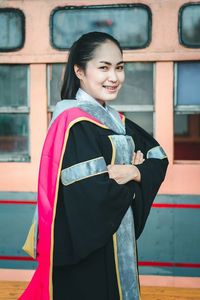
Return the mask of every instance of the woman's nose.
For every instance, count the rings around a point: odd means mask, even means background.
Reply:
[[[109,79],[108,77],[109,81],[116,82],[118,79],[116,72],[113,70],[112,69],[109,73]]]

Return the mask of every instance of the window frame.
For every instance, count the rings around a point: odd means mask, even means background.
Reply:
[[[181,6],[179,10],[178,17],[178,33],[179,43],[185,47],[187,48],[198,49],[200,48],[200,42],[198,47],[198,45],[190,44],[189,46],[186,42],[185,44],[182,33],[182,23],[183,25],[182,18],[183,12],[185,8],[192,6],[199,6],[200,8],[200,2],[195,2],[197,3],[191,2],[192,3],[187,3]]]
[[[8,48],[1,48],[0,46],[0,53],[5,52],[13,52],[21,50],[24,46],[25,42],[25,15],[21,9],[17,8],[11,8],[13,7],[9,8],[7,7],[5,8],[0,8],[0,15],[2,11],[3,12],[13,12],[17,13],[16,12],[20,15],[22,24],[22,33],[21,31],[22,36],[22,40],[20,45],[16,47]]]
[[[105,5],[107,4],[97,5],[86,5],[78,6],[70,5],[61,7],[59,6],[53,9],[50,15],[49,23],[50,33],[50,43],[52,47],[53,48],[59,51],[66,51],[70,49],[71,48],[57,47],[55,46],[53,40],[53,18],[56,12],[60,10],[72,10],[93,9],[104,9],[125,8],[141,8],[146,9],[148,16],[148,41],[143,45],[145,46],[135,47],[121,47],[125,50],[143,49],[147,48],[150,44],[152,40],[152,13],[150,7],[145,4],[135,3],[137,4],[111,4]]]

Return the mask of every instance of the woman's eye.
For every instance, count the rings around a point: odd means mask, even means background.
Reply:
[[[121,71],[124,70],[124,66],[122,65],[120,66],[119,67],[118,65],[117,70]]]
[[[106,66],[102,66],[100,67],[99,68],[99,69],[104,70],[108,70],[108,67]]]

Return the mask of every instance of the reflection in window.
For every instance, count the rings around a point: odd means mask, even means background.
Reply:
[[[29,160],[29,150],[28,121],[29,117],[28,96],[28,65],[0,65],[0,161],[25,161]]]
[[[11,154],[11,156],[19,157],[20,155],[27,156],[28,142],[28,115],[24,114],[7,114],[5,113],[0,115],[0,159],[6,157],[4,158],[8,158],[8,155]]]
[[[135,62],[137,63],[126,63],[125,66],[125,81],[116,101],[115,100],[115,104],[126,104],[135,105],[133,104],[140,105],[152,105],[153,103],[153,63],[141,63]]]
[[[183,6],[180,11],[179,28],[180,39],[181,43],[188,47],[194,48],[198,47],[199,49],[200,45],[200,4],[194,3],[192,4],[188,4]]]
[[[0,9],[0,29],[1,27],[0,34],[0,51],[11,51],[19,49],[23,47],[25,36],[25,19],[24,15],[21,10],[10,8],[2,8],[4,9]]]
[[[176,104],[179,105],[200,105],[200,62],[196,61],[192,62],[179,62],[177,65],[177,81],[176,100]]]
[[[54,106],[57,102],[61,100],[61,94],[62,80],[62,76],[66,64],[51,64],[53,65],[48,65],[48,70],[47,68],[48,74],[48,106]]]
[[[114,36],[120,43],[123,48],[144,48],[150,43],[151,35],[151,14],[149,8],[144,5],[113,5],[111,6],[106,6],[76,7],[68,7],[56,9],[53,13],[51,19],[51,40],[54,47],[58,49],[67,49],[71,47],[72,43],[76,40],[83,34],[92,31],[101,31],[106,32]]]
[[[27,78],[28,80],[27,73],[27,66],[23,65],[24,66],[18,65],[0,65],[0,107],[3,106],[15,107],[22,106],[26,106],[27,104]]]
[[[175,124],[174,125],[174,141],[175,145],[174,150],[174,154],[175,160],[200,160],[200,114],[181,114],[175,113],[174,120]]]
[[[174,121],[174,156],[175,160],[200,160],[200,84],[199,86],[200,78],[200,62],[180,62],[175,65],[176,74],[175,83],[176,90],[175,91]]]
[[[153,112],[124,112],[123,114],[129,119],[134,122],[145,130],[150,134],[153,136]]]

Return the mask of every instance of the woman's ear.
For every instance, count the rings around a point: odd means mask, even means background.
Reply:
[[[77,77],[81,80],[83,77],[84,73],[82,69],[77,65],[74,65],[74,71]]]

